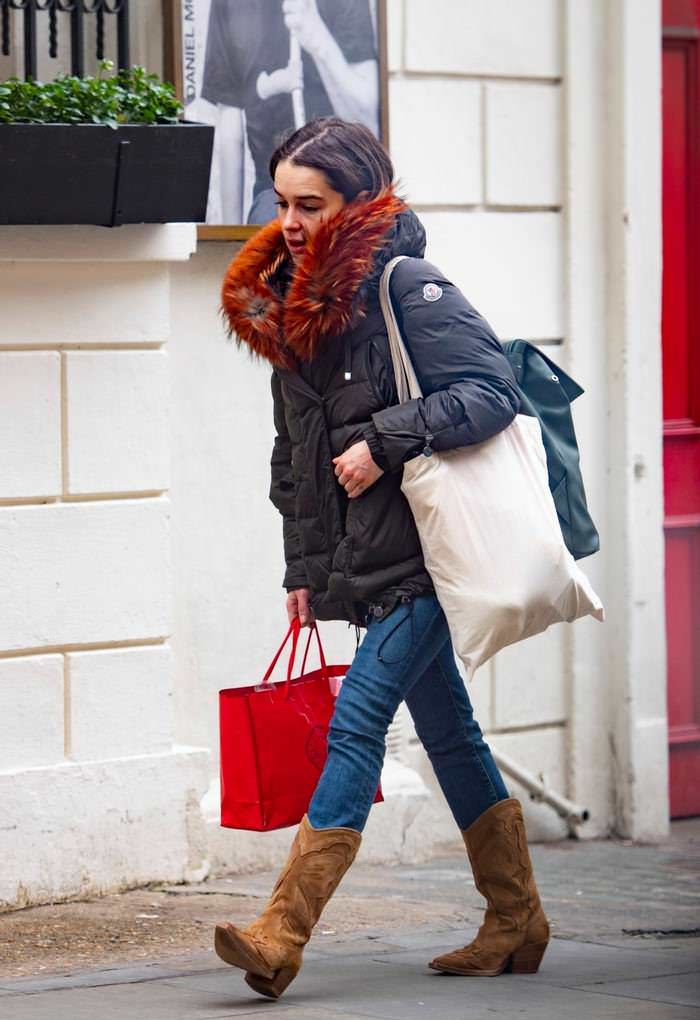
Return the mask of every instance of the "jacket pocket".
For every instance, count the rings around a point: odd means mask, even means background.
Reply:
[[[354,539],[352,535],[346,535],[339,544],[336,549],[333,558],[333,570],[341,573],[346,578],[350,577],[352,572],[352,566]]]

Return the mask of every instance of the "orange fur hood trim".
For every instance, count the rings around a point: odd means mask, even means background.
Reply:
[[[222,309],[230,331],[237,341],[247,343],[255,354],[282,368],[294,368],[297,361],[312,361],[323,342],[347,330],[362,311],[358,306],[358,291],[371,271],[375,257],[384,246],[397,217],[407,206],[390,189],[386,189],[372,200],[351,202],[322,225],[293,270],[289,287],[283,299],[271,279],[289,257],[279,222],[273,221],[256,233],[244,246],[228,267],[222,286]]]

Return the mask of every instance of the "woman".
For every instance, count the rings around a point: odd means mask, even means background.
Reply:
[[[221,959],[245,970],[247,983],[259,993],[277,998],[300,969],[304,947],[323,908],[355,857],[380,776],[387,730],[401,701],[405,700],[468,850],[476,885],[488,902],[485,920],[472,944],[431,961],[432,968],[454,974],[493,976],[507,970],[536,972],[550,935],[534,881],[519,802],[510,798],[475,718],[455,662],[445,617],[435,597],[409,507],[400,489],[403,463],[412,457],[483,441],[508,426],[520,407],[515,381],[493,330],[447,279],[422,258],[426,242],[422,225],[392,189],[393,168],[386,151],[366,127],[324,117],[303,127],[279,147],[269,163],[280,215],[250,240],[230,265],[223,284],[223,307],[235,337],[271,363],[276,437],[273,453],[271,497],[283,517],[288,616],[307,625],[315,619],[342,619],[368,628],[339,694],[329,733],[327,762],[266,910],[245,932],[230,924],[216,927],[216,949]],[[379,279],[388,260],[399,254],[410,256],[393,270],[391,295],[425,398],[398,405],[386,332],[378,300]]]

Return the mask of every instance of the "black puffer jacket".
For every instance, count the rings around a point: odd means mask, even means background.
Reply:
[[[371,606],[378,616],[389,611],[398,600],[432,590],[410,509],[400,489],[403,462],[422,453],[429,435],[436,451],[482,441],[506,427],[520,408],[515,380],[491,327],[436,268],[422,259],[426,239],[418,219],[389,191],[368,203],[352,203],[321,228],[300,264],[290,270],[279,225],[273,223],[258,233],[233,261],[224,280],[223,303],[233,334],[274,365],[272,380],[276,437],[272,459],[271,498],[282,515],[286,564],[285,588],[309,587],[316,617],[363,623]],[[378,300],[379,278],[386,263],[397,254],[414,256],[395,267],[391,285],[392,298],[425,398],[398,405],[386,331]],[[350,501],[336,479],[332,459],[365,438],[384,475],[361,496]]]

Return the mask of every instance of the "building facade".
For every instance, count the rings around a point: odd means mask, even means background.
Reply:
[[[285,623],[280,522],[267,497],[272,429],[268,374],[226,340],[218,308],[220,280],[235,246],[197,240],[194,225],[120,227],[0,227],[2,315],[0,327],[0,799],[3,803],[1,904],[18,905],[163,879],[180,880],[268,864],[287,850],[289,832],[255,835],[221,830],[217,823],[217,690],[258,680],[280,640]],[[602,552],[581,564],[606,604],[607,622],[580,621],[505,650],[477,674],[470,693],[490,743],[590,812],[580,836],[622,835],[639,840],[661,839],[669,826],[662,469],[661,218],[661,0],[388,0],[390,149],[404,193],[428,229],[428,258],[453,279],[505,340],[520,335],[538,344],[587,390],[573,407],[590,507],[601,534]],[[457,834],[407,722],[401,715],[392,731],[386,804],[374,809],[364,850],[370,859],[416,857]],[[564,821],[517,785],[534,839],[566,834]],[[355,637],[340,624],[321,631],[330,656],[349,662]],[[157,52],[159,8],[146,4],[139,34]]]

